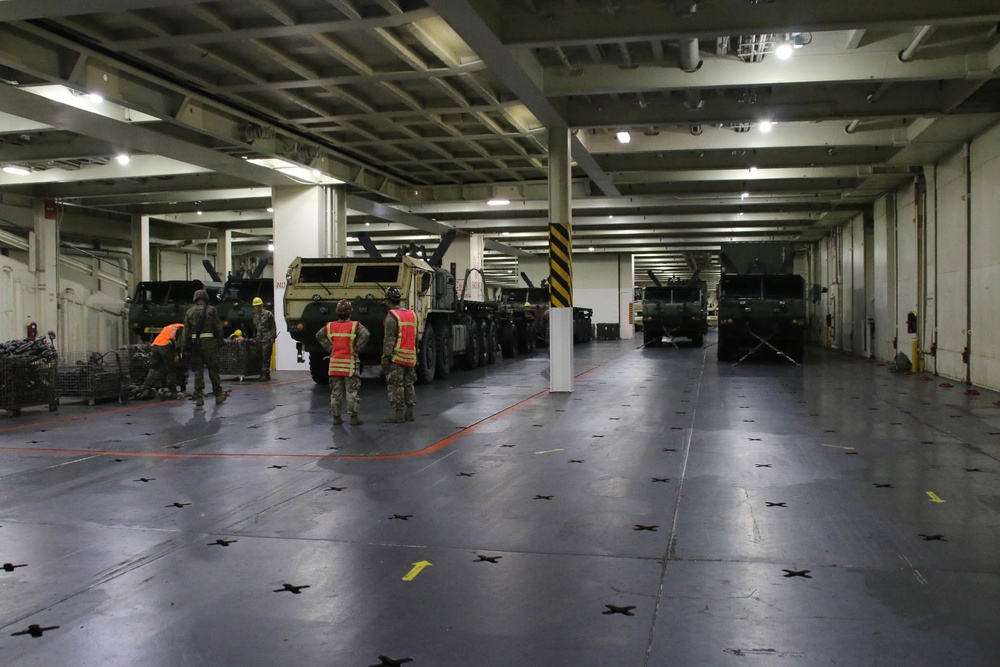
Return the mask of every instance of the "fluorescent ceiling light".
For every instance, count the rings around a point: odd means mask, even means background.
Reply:
[[[312,184],[326,184],[331,185],[344,183],[344,181],[331,177],[327,176],[317,169],[303,167],[287,161],[276,158],[253,158],[246,160],[248,163],[272,169],[301,182]]]
[[[759,123],[759,128],[762,133],[769,133],[772,129],[774,125],[772,121],[768,120],[764,120]]]
[[[274,252],[275,247],[273,243],[269,243],[267,247],[268,251]]]
[[[118,154],[115,158],[118,163],[123,166],[128,165],[130,161],[130,156],[126,154]]]
[[[754,173],[757,171],[757,167],[755,166],[750,166],[749,169],[750,173]]]
[[[628,144],[631,140],[631,134],[627,131],[618,131],[616,135],[618,141],[622,144]]]
[[[595,250],[596,249],[592,246],[591,245],[588,249],[589,252],[594,252]]]
[[[486,203],[491,206],[506,206],[510,204],[510,200],[506,199],[498,198],[493,198]]]
[[[21,176],[28,175],[31,173],[31,170],[25,167],[16,165],[5,165],[2,169],[2,171],[9,174]]]
[[[792,54],[793,50],[793,45],[787,42],[785,42],[778,45],[775,50],[775,55],[780,59],[785,60],[790,58]]]
[[[272,207],[268,207],[266,210],[266,212],[270,213],[274,213],[274,208]]]
[[[745,192],[741,193],[741,199],[745,199],[749,197],[749,192]]]
[[[103,104],[104,100],[103,96],[97,93],[90,93],[85,96],[91,103],[96,104]]]

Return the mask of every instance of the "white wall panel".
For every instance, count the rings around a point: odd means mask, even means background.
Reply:
[[[624,288],[631,292],[631,284],[620,286],[619,254],[573,254],[573,298],[574,306],[594,309],[593,318],[594,323],[621,323],[621,305],[620,292]]]
[[[971,272],[971,336],[969,368],[972,383],[994,389],[1000,389],[1000,340],[997,323],[1000,307],[1000,220],[997,216],[1000,204],[1000,125],[973,143],[970,154],[972,179]]]
[[[153,280],[186,280],[190,279],[188,267],[188,253],[165,250],[161,250],[158,254],[158,275],[153,277]]]
[[[966,371],[961,355],[966,343],[965,331],[967,286],[966,269],[967,236],[966,229],[966,180],[963,153],[957,153],[940,162],[937,171],[937,215],[938,223],[936,276],[937,280],[937,372],[950,378],[964,379]]]
[[[896,198],[897,209],[896,226],[896,288],[897,310],[895,316],[898,351],[902,352],[914,362],[912,351],[912,343],[916,338],[916,334],[907,333],[906,323],[908,312],[914,312],[918,317],[922,316],[918,304],[918,277],[920,273],[920,264],[918,256],[917,215],[915,200],[916,188],[912,182],[898,192]]]
[[[36,281],[33,273],[29,271],[27,265],[10,257],[0,256],[0,340],[4,341],[25,338],[27,323],[38,319]]]
[[[873,257],[875,339],[876,357],[883,360],[889,360],[896,354],[892,347],[892,340],[896,336],[894,295],[895,291],[895,218],[893,197],[882,197],[874,204]]]
[[[854,288],[854,274],[853,267],[854,257],[853,224],[849,223],[841,228],[841,233],[838,238],[839,248],[841,285],[840,296],[841,305],[838,326],[840,333],[840,350],[851,353],[856,352],[853,345],[853,324],[855,320],[853,296]]]

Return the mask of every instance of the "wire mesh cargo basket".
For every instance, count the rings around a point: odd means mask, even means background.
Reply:
[[[77,397],[86,399],[90,406],[99,400],[116,399],[122,404],[127,400],[130,378],[127,366],[123,363],[121,355],[116,352],[92,352],[88,353],[70,353],[61,355],[58,366],[59,393],[61,397]]]
[[[49,358],[0,358],[0,409],[6,410],[13,416],[19,415],[23,407],[48,406],[49,411],[56,411],[59,401],[57,375],[57,358],[53,356]]]
[[[245,339],[225,339],[219,349],[219,371],[222,376],[237,376],[241,381],[247,376],[261,375],[262,371],[259,344]]]

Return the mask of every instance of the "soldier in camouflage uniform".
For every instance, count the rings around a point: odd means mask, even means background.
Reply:
[[[331,400],[330,405],[334,425],[342,424],[341,410],[346,399],[351,425],[363,425],[358,413],[361,379],[360,375],[361,367],[357,353],[367,345],[370,334],[366,327],[359,322],[349,319],[354,309],[350,300],[342,299],[337,306],[338,321],[328,323],[316,333],[316,338],[326,351],[330,353],[329,380],[331,388]]]
[[[401,423],[414,420],[416,365],[416,320],[413,311],[400,308],[401,294],[399,288],[391,287],[386,290],[386,305],[389,311],[384,323],[384,342],[381,366],[386,373],[386,380],[390,402],[394,411],[394,415],[385,419],[386,423]]]
[[[139,399],[152,398],[154,390],[160,389],[160,399],[176,399],[178,361],[177,342],[182,336],[183,324],[175,323],[166,326],[159,333],[152,343],[150,349],[150,367],[142,388]]]
[[[252,325],[254,334],[252,340],[259,345],[261,358],[261,381],[269,381],[273,344],[277,334],[277,329],[273,313],[264,308],[263,301],[260,297],[255,297],[252,302],[255,313],[253,317]]]
[[[204,406],[204,381],[203,366],[207,366],[210,380],[217,405],[226,401],[227,394],[222,387],[219,374],[218,347],[224,337],[223,325],[214,306],[209,305],[209,296],[206,290],[197,290],[194,295],[195,305],[186,312],[184,320],[184,332],[181,345],[181,353],[190,363],[194,376],[194,397],[197,406]]]

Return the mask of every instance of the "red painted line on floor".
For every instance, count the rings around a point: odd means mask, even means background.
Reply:
[[[550,390],[543,390],[508,407],[424,448],[410,452],[380,455],[337,455],[315,454],[263,454],[243,453],[237,454],[215,453],[177,453],[155,452],[135,452],[79,449],[35,448],[0,447],[0,452],[56,454],[83,456],[103,456],[178,459],[230,459],[249,458],[328,460],[381,460],[407,458],[422,456],[442,449],[488,425],[510,415],[544,396],[550,394]],[[579,379],[601,368],[603,363],[577,375],[574,379]],[[50,420],[44,423],[57,423],[86,418],[84,415],[60,420]],[[131,408],[119,408],[98,413],[99,415],[112,414]],[[274,383],[269,386],[304,382],[308,380],[295,380],[282,383]],[[159,404],[140,406],[145,409]]]
[[[187,398],[164,401],[159,401],[154,399],[149,403],[122,406],[81,415],[62,417],[4,427],[0,427],[0,433],[36,428],[37,427],[70,422],[108,415],[171,405],[190,400]],[[310,378],[273,382],[264,383],[254,386],[246,386],[230,390],[230,393],[239,393],[272,387],[282,386],[305,382],[312,382]]]

